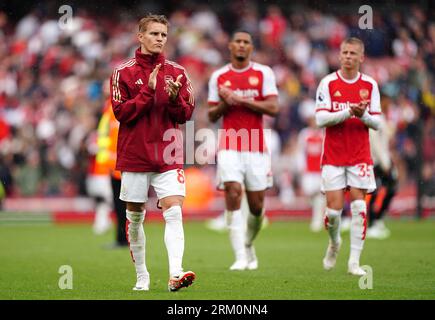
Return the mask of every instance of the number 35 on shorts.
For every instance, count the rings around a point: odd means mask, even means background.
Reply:
[[[359,173],[357,174],[361,177],[365,177],[370,178],[371,176],[371,172],[373,172],[373,167],[372,165],[368,165],[366,163],[362,163],[357,165],[358,169],[359,167]]]
[[[184,184],[185,182],[184,170],[182,169],[177,169],[177,179],[180,184]]]

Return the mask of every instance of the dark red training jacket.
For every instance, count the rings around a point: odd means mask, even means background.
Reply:
[[[117,148],[117,160],[116,169],[121,171],[136,172],[162,172],[183,167],[183,143],[181,134],[175,135],[178,124],[182,124],[191,118],[194,107],[194,100],[192,87],[185,69],[172,61],[166,60],[163,54],[155,55],[148,55],[141,53],[140,48],[135,51],[135,58],[129,60],[119,66],[115,69],[111,78],[111,99],[115,116],[120,123]],[[183,74],[181,81],[182,85],[175,103],[170,103],[168,94],[165,90],[166,82],[169,78],[175,81],[179,74]],[[148,85],[149,76],[158,63],[162,64],[157,76],[156,91],[150,89]],[[165,132],[168,140],[164,141]]]

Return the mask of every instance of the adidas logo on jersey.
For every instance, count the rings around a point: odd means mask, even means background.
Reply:
[[[143,84],[142,80],[140,79],[139,79],[134,83],[137,84]]]
[[[341,92],[337,90],[334,94],[333,96],[336,97],[340,97],[343,95],[340,93]]]

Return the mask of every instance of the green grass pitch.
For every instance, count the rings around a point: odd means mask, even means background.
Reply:
[[[147,263],[151,278],[150,292],[131,291],[135,281],[135,273],[128,249],[107,250],[102,247],[113,240],[113,231],[103,236],[94,236],[89,225],[0,225],[0,299],[133,299],[156,300],[201,300],[205,299],[242,300],[259,299],[263,300],[318,299],[435,299],[435,220],[429,219],[424,221],[404,220],[387,221],[393,235],[385,241],[367,239],[360,264],[372,266],[373,272],[373,289],[359,289],[359,277],[347,275],[346,269],[349,252],[349,233],[343,235],[343,245],[335,271],[325,272],[321,263],[327,244],[327,232],[315,234],[308,231],[308,221],[273,222],[263,230],[256,242],[256,248],[259,259],[259,269],[255,271],[234,272],[227,269],[234,262],[227,233],[216,233],[205,228],[204,222],[185,222],[185,241],[184,270],[192,269],[197,275],[197,280],[192,286],[173,293],[167,292],[168,269],[166,251],[163,240],[164,224],[156,222],[145,224],[147,240]],[[63,265],[70,265],[73,271],[73,290],[61,290],[58,285],[61,275],[58,268]]]

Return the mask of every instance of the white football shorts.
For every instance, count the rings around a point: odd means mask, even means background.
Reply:
[[[241,152],[233,150],[220,150],[217,155],[217,188],[223,191],[225,182],[238,182],[245,186],[246,191],[261,191],[273,186],[273,177],[271,169],[271,159],[269,153],[265,152]]]
[[[373,166],[363,163],[352,166],[340,166],[324,165],[322,168],[322,174],[321,191],[323,192],[343,189],[349,187],[353,187],[361,189],[366,189],[369,194],[376,189],[376,184]]]
[[[185,197],[185,180],[184,171],[181,169],[174,169],[162,173],[154,172],[122,172],[121,181],[120,199],[127,202],[144,203],[148,200],[148,195],[149,185],[153,186],[159,200],[166,197],[178,195]]]

